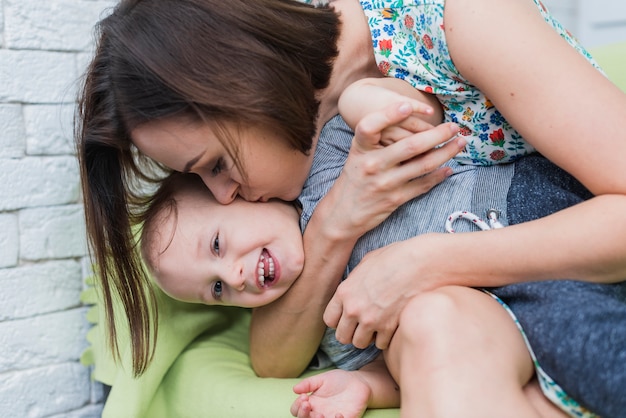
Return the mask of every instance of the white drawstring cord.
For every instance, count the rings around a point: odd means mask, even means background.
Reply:
[[[466,211],[458,211],[453,213],[447,218],[445,226],[446,231],[450,233],[455,233],[456,231],[452,228],[452,224],[458,219],[465,219],[470,221],[476,225],[482,230],[488,230],[501,228],[505,227],[498,221],[498,211],[494,209],[490,209],[487,213],[488,223],[486,222],[476,215],[470,212]]]

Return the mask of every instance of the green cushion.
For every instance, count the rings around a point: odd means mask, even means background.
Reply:
[[[160,323],[154,361],[144,375],[137,379],[131,376],[127,333],[121,333],[119,338],[120,346],[127,348],[121,352],[122,360],[120,364],[115,364],[106,348],[104,329],[99,323],[103,314],[98,294],[92,286],[83,293],[83,302],[94,305],[88,313],[88,318],[94,325],[88,335],[90,346],[83,356],[84,364],[94,366],[94,378],[112,387],[103,412],[103,418],[140,417],[160,418],[229,417],[290,417],[289,409],[296,396],[292,390],[293,385],[301,379],[273,379],[256,377],[250,366],[249,355],[248,330],[251,314],[246,308],[215,307],[177,302],[158,291]],[[366,411],[365,418],[399,418],[399,409]],[[309,375],[316,372],[310,371],[304,374]]]

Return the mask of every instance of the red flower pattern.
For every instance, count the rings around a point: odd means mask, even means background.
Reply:
[[[494,146],[504,146],[505,141],[504,134],[503,130],[501,128],[496,130],[489,134],[489,137],[491,141]]]
[[[391,68],[391,64],[387,61],[381,61],[378,65],[379,70],[383,75],[387,76]]]
[[[505,151],[501,150],[496,150],[490,153],[490,158],[495,161],[499,161],[505,158],[506,156],[506,155]]]
[[[386,57],[390,57],[389,56],[393,47],[391,39],[384,39],[379,41],[379,48],[381,52],[381,56],[382,55]]]
[[[404,24],[408,29],[412,29],[414,26],[415,22],[412,16],[408,15],[406,15],[404,19]]]
[[[469,127],[465,126],[461,126],[460,125],[459,130],[460,135],[465,136],[470,136],[472,135],[472,131]]]
[[[427,49],[433,49],[433,43],[431,38],[428,34],[424,34],[422,38],[424,44]]]

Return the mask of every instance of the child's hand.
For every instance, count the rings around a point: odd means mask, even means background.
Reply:
[[[435,96],[425,93],[414,88],[408,82],[399,79],[386,77],[387,78],[366,78],[353,83],[344,90],[339,100],[339,109],[340,113],[349,126],[353,129],[369,114],[383,109],[393,104],[404,103],[412,107],[412,113],[403,119],[382,129],[379,145],[386,146],[413,134],[425,131],[440,123],[443,116],[441,106]]]
[[[343,370],[333,370],[303,380],[294,386],[294,392],[300,395],[291,406],[290,412],[294,417],[303,418],[360,418],[364,413],[371,395],[371,388],[362,380],[358,376],[358,371],[351,372]]]

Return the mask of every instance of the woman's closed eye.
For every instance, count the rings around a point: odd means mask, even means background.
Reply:
[[[211,170],[211,175],[214,177],[218,176],[226,167],[225,168],[225,163],[224,159],[220,157],[217,161],[214,166]]]

